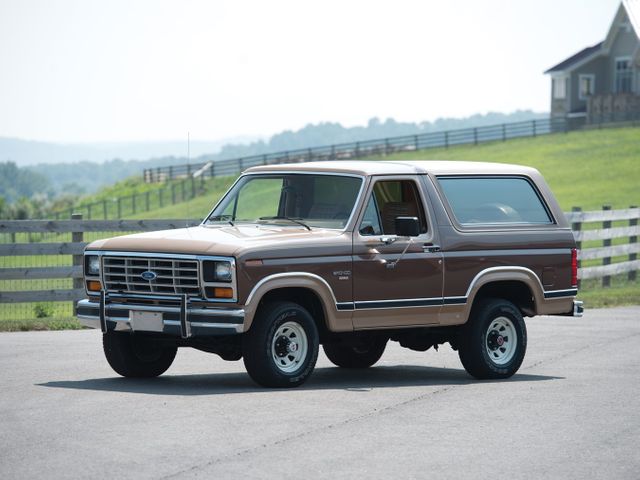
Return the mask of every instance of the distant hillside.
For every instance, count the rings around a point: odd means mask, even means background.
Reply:
[[[73,163],[82,161],[99,162],[112,159],[133,160],[144,160],[156,157],[179,156],[186,156],[187,150],[187,140],[177,141],[151,142],[140,142],[65,144],[0,137],[0,162],[13,162],[20,166],[57,163]],[[190,145],[190,151],[192,156],[215,153],[219,151],[223,145],[234,142],[241,143],[247,143],[257,140],[255,136],[229,138],[218,141],[205,141],[191,140]]]

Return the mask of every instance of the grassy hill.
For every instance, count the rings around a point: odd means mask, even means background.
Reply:
[[[459,160],[522,164],[536,168],[544,175],[565,211],[577,205],[586,210],[600,209],[602,205],[609,204],[618,209],[640,204],[640,128],[618,128],[558,134],[483,144],[478,146],[458,146],[447,149],[435,149],[390,155],[386,157],[372,157],[371,160]],[[140,212],[126,218],[203,218],[233,181],[233,176],[207,181],[206,193],[189,201],[146,212]]]
[[[619,128],[615,129],[594,130],[551,135],[484,144],[477,146],[463,146],[446,149],[437,149],[393,155],[387,159],[426,159],[483,161],[520,164],[534,167],[542,173],[554,192],[564,210],[570,210],[572,206],[580,206],[586,210],[599,209],[605,204],[610,204],[615,208],[625,208],[632,204],[638,205],[640,201],[640,189],[638,185],[640,178],[640,128]]]

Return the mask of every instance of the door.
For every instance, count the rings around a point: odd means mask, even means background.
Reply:
[[[438,323],[438,317],[443,301],[443,270],[442,255],[437,244],[437,235],[431,219],[431,212],[417,178],[413,176],[381,177],[374,180],[369,187],[364,211],[362,212],[353,237],[354,329],[427,325]],[[396,217],[417,217],[420,224],[420,235],[416,237],[398,237],[395,231],[395,221]]]

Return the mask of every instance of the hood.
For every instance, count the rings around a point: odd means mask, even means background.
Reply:
[[[149,232],[127,235],[92,242],[85,249],[90,250],[99,250],[137,252],[147,252],[208,255],[237,256],[252,251],[268,249],[272,250],[289,249],[295,246],[310,245],[344,235],[341,231],[317,229],[310,231],[302,227],[292,226],[281,226],[248,224],[232,226],[200,226],[188,228]]]

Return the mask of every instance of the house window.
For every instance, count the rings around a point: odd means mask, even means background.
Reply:
[[[615,93],[630,93],[632,90],[633,71],[630,57],[621,57],[615,59]]]
[[[553,97],[555,99],[566,99],[566,77],[557,77],[552,79],[552,83]]]
[[[590,96],[594,94],[595,90],[595,74],[580,74],[579,77],[579,100],[586,100]]]

